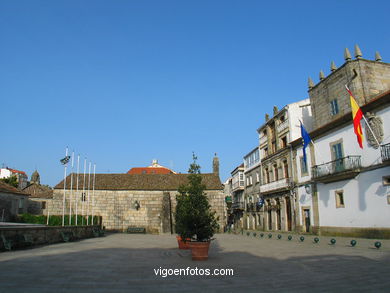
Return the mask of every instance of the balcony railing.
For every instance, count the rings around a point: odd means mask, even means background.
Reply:
[[[361,165],[361,157],[359,156],[348,156],[336,160],[312,167],[312,175],[314,179],[338,174],[343,173],[350,171],[357,171],[360,169]]]
[[[232,209],[239,210],[237,209],[244,210],[245,208],[245,203],[243,202],[235,202],[233,203],[232,204]]]
[[[261,145],[266,143],[267,141],[267,135],[264,135],[260,137],[259,140],[259,144]]]
[[[271,191],[289,187],[290,182],[290,178],[285,178],[280,180],[271,182],[266,184],[262,184],[260,187],[260,192],[263,193]]]
[[[288,127],[289,123],[288,125],[288,120],[286,120],[277,126],[277,131],[280,133],[281,132]]]
[[[389,144],[381,145],[381,154],[382,160],[383,162],[388,161],[390,161],[390,142]]]

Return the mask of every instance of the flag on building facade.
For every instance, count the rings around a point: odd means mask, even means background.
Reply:
[[[304,126],[300,120],[301,132],[301,134],[303,142],[303,159],[306,165],[307,161],[306,154],[306,150],[307,144],[308,146],[311,141],[311,139],[308,132],[306,130]]]
[[[359,145],[363,150],[362,140],[363,142],[363,134],[361,124],[361,120],[363,116],[363,114],[352,93],[346,85],[346,90],[347,90],[350,96],[350,100],[352,111],[352,115],[353,121],[354,131],[357,137],[357,140]]]

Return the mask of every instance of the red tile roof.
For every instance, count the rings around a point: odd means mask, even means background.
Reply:
[[[18,170],[9,168],[6,168],[13,173],[18,173],[24,175],[26,175],[27,176],[25,172],[23,171]]]

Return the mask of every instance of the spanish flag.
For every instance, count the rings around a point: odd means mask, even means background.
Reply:
[[[354,97],[352,93],[346,85],[346,90],[347,90],[350,96],[351,107],[352,109],[352,114],[354,129],[355,135],[356,133],[358,143],[361,149],[362,148],[363,150],[362,140],[363,142],[363,136],[361,124],[360,122],[363,116],[363,114]]]

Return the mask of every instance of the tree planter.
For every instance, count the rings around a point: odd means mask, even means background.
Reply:
[[[208,259],[208,254],[210,243],[210,241],[206,241],[208,242],[189,242],[189,244],[192,254],[192,260],[194,260],[203,261]]]
[[[191,240],[189,239],[191,238],[187,238],[186,242],[184,242],[180,236],[176,236],[178,243],[179,249],[183,249],[185,250],[190,249],[190,248],[189,244]]]

